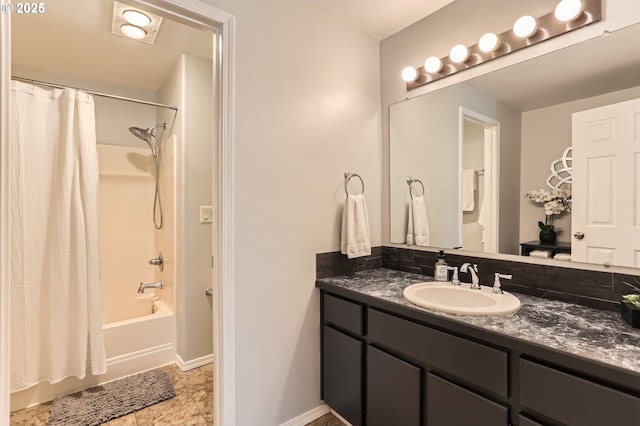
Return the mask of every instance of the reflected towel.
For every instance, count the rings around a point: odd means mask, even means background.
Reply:
[[[478,218],[478,223],[482,228],[481,243],[483,244],[485,243],[486,235],[486,231],[488,219],[486,215],[485,197],[483,196],[481,203],[480,201],[480,206]]]
[[[571,254],[567,253],[556,253],[553,258],[557,260],[567,261],[571,261]]]
[[[549,251],[541,250],[534,250],[529,253],[530,258],[531,257],[542,258],[548,258],[550,257],[550,253]]]
[[[364,256],[371,255],[370,231],[367,211],[365,199],[363,194],[353,195],[347,195],[343,212],[341,234],[341,253],[346,254],[349,259]]]
[[[473,212],[475,208],[474,197],[475,199],[476,182],[475,175],[476,173],[474,169],[464,169],[462,176],[462,210],[468,212]]]
[[[420,246],[429,246],[430,242],[430,234],[426,208],[423,196],[415,196],[409,204],[408,209],[407,244],[414,244]]]

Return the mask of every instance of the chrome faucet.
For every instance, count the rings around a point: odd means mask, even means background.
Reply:
[[[458,267],[447,266],[447,270],[452,271],[453,271],[451,282],[452,285],[456,285],[458,286],[461,284],[459,278],[458,271]]]
[[[478,268],[477,264],[464,263],[460,268],[460,272],[464,272],[465,273],[469,272],[471,275],[471,289],[481,289],[479,282],[478,272]]]
[[[152,283],[148,283],[146,284],[140,281],[140,285],[137,292],[141,294],[144,293],[145,289],[150,288],[155,288],[162,289],[163,287],[163,280],[160,280],[162,281]]]

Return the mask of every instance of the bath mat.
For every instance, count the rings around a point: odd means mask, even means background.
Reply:
[[[168,399],[175,397],[175,390],[169,377],[163,370],[155,369],[71,394],[57,398],[53,401],[50,411],[49,426],[96,426],[106,422]]]

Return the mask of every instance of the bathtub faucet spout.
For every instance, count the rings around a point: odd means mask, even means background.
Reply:
[[[162,281],[151,283],[145,283],[141,282],[140,285],[138,289],[138,293],[143,294],[146,288],[157,288],[162,289],[163,287],[163,280],[160,280]]]

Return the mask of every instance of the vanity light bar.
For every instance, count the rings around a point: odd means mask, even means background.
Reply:
[[[534,20],[532,30],[530,16],[522,22],[529,24],[529,30],[522,33],[518,30],[519,36],[514,33],[515,27],[495,36],[486,34],[482,37],[478,44],[466,48],[467,52],[463,55],[463,45],[456,45],[449,55],[440,59],[440,65],[436,66],[438,57],[429,57],[430,66],[424,65],[418,68],[406,67],[402,76],[406,84],[406,89],[411,90],[499,57],[599,21],[602,19],[602,0],[562,0],[553,11]]]

